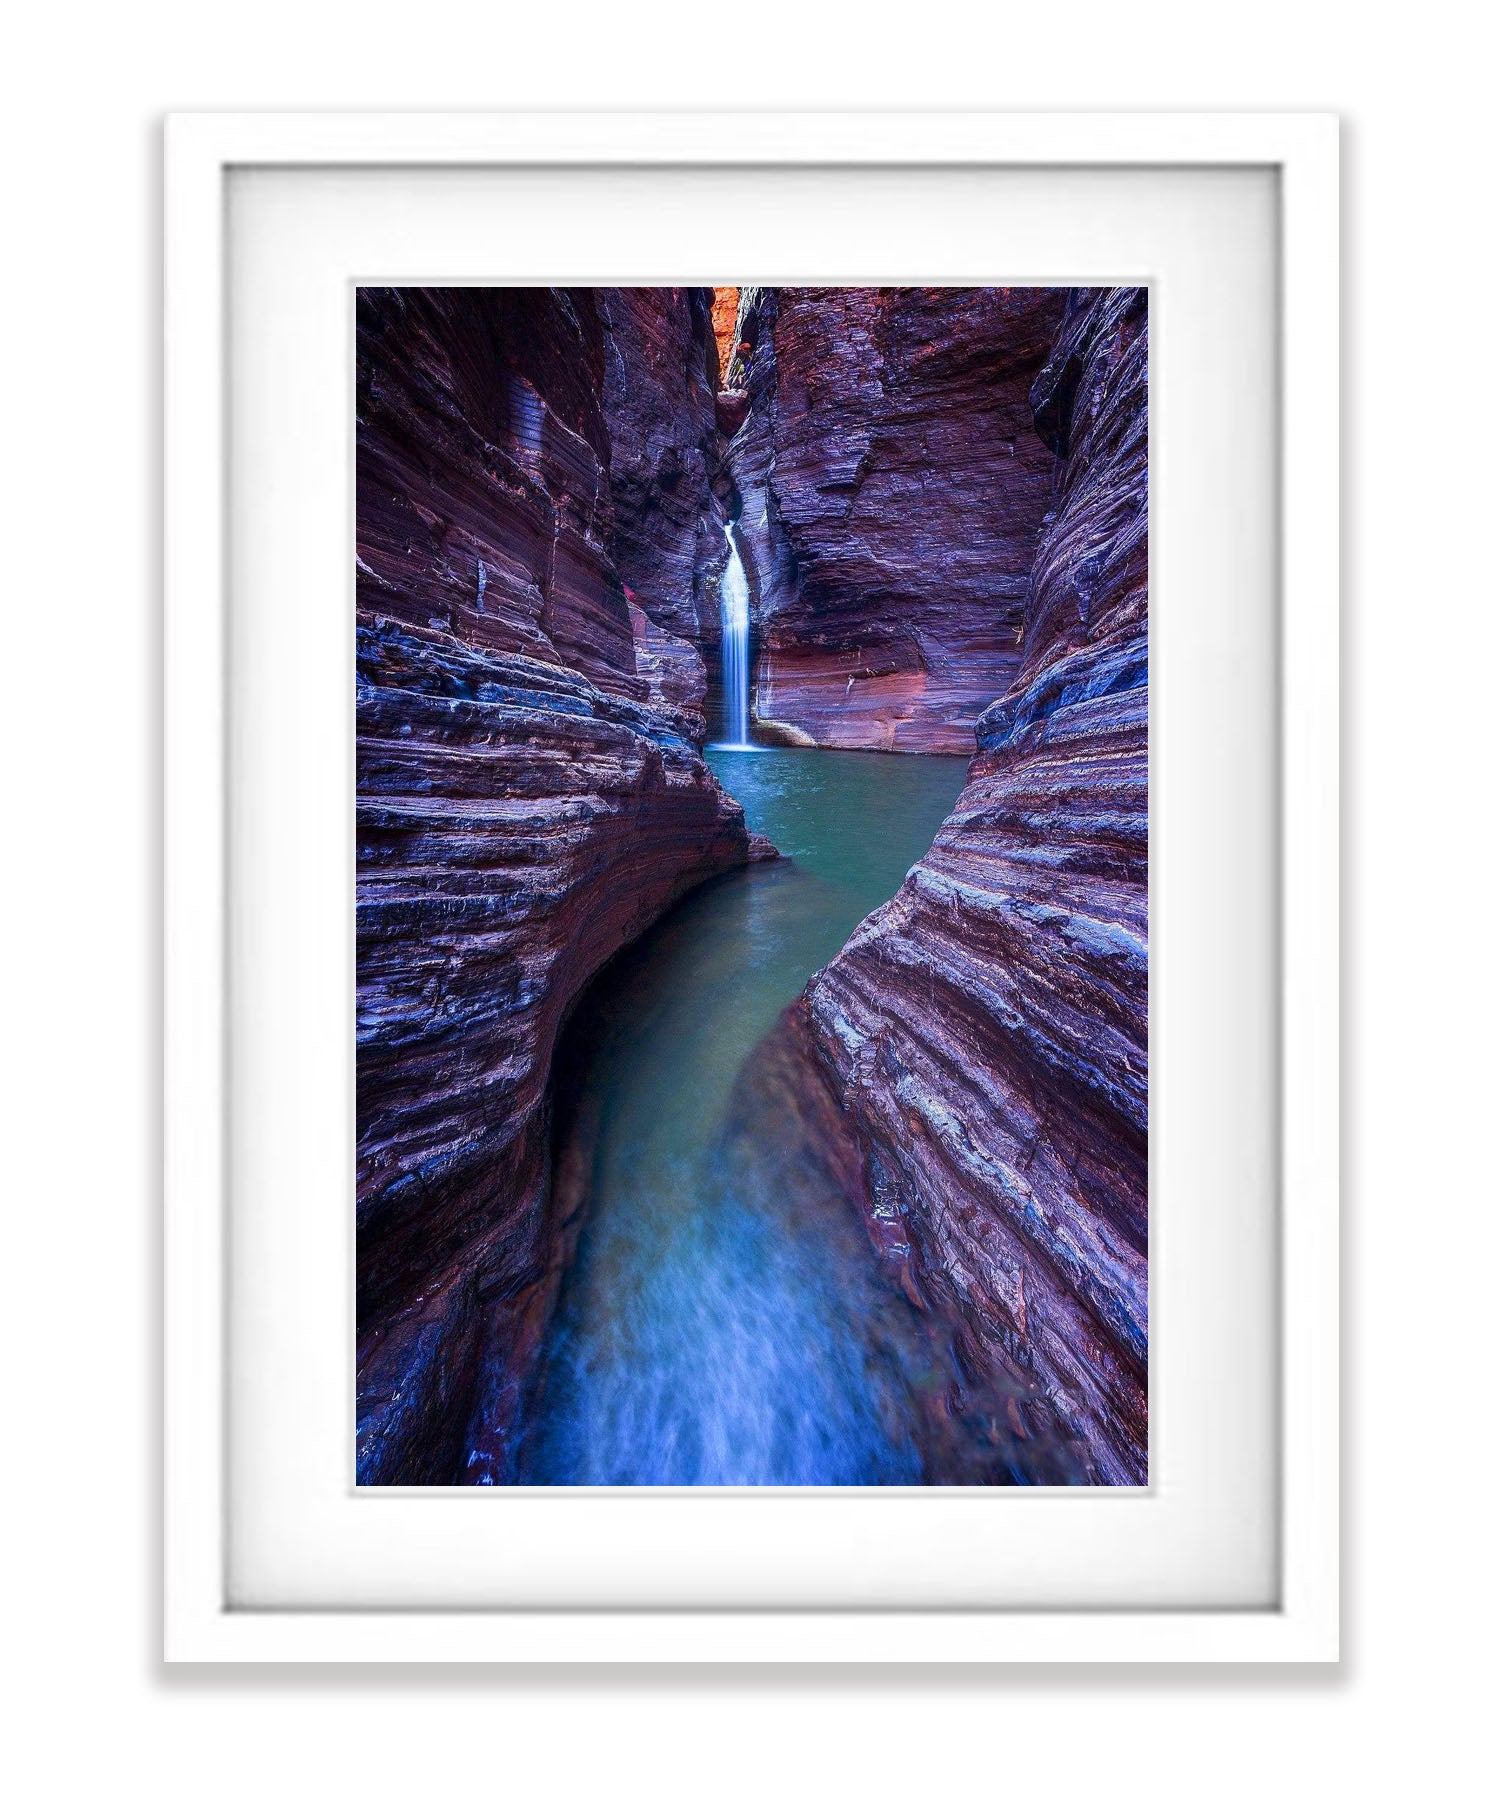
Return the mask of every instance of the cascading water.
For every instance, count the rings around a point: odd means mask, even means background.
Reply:
[[[721,660],[723,687],[724,744],[732,747],[749,748],[749,636],[750,616],[748,579],[734,536],[732,525],[726,524],[725,531],[729,555],[721,580]]]

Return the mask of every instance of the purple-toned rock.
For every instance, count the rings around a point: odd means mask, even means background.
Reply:
[[[569,1011],[591,976],[690,887],[753,854],[740,807],[720,789],[700,757],[703,668],[696,652],[630,607],[618,574],[605,384],[608,297],[584,291],[452,289],[360,293],[357,336],[357,1124],[358,1478],[367,1484],[503,1481],[512,1470],[514,1419],[576,1225],[548,1177],[547,1092],[553,1045]],[[688,343],[665,308],[659,384],[686,392],[696,375],[667,352]],[[662,581],[683,579],[660,539]],[[645,333],[647,307],[631,302],[631,327]]]
[[[1062,290],[1021,288],[741,289],[739,353],[751,410],[726,456],[743,505],[739,525],[752,584],[758,647],[754,701],[760,721],[788,728],[791,739],[841,748],[967,752],[979,712],[1009,686],[1020,661],[1022,619],[1038,534],[1051,497],[1055,457],[1033,427],[1028,393],[1047,355],[1061,315]]]
[[[1039,429],[1060,458],[1056,503],[1041,535],[1024,622],[1024,661],[1006,694],[982,715],[969,782],[933,845],[892,901],[869,917],[806,992],[807,1027],[863,1147],[871,1233],[915,1285],[921,1302],[953,1320],[958,1362],[974,1392],[1018,1380],[1049,1429],[1073,1444],[1078,1480],[1141,1483],[1147,1476],[1147,313],[1142,289],[1076,290],[1032,395]]]
[[[611,558],[610,444],[599,396],[604,372],[603,330],[592,290],[363,289],[357,302],[357,603],[362,613],[448,633],[477,648],[517,653],[576,670],[608,691],[640,697],[626,603]]]
[[[604,329],[603,417],[610,444],[609,483],[614,509],[613,554],[620,576],[651,620],[681,638],[698,641],[701,611],[713,613],[716,603],[707,590],[725,557],[721,517],[711,486],[720,459],[716,415],[717,357],[711,316],[712,290],[703,288],[613,288],[593,291]]]
[[[638,672],[648,684],[647,701],[654,710],[671,719],[684,737],[700,747],[707,733],[705,710],[707,682],[705,664],[695,645],[655,624],[631,597],[629,607]]]

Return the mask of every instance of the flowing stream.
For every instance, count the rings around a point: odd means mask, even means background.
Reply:
[[[880,1273],[856,1211],[797,1142],[792,1116],[805,1072],[777,1065],[774,1027],[811,974],[835,955],[861,917],[892,895],[949,810],[964,781],[966,760],[771,748],[753,756],[710,748],[707,760],[784,858],[727,875],[693,892],[600,978],[558,1051],[557,1167],[583,1170],[584,1222],[547,1344],[523,1460],[523,1481],[580,1484],[899,1484],[923,1479],[916,1424],[921,1396],[945,1378],[908,1305]]]

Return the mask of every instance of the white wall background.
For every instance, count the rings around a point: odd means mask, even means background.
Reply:
[[[5,937],[4,1388],[7,1760],[22,1794],[90,1793],[128,1781],[152,1793],[297,1796],[350,1789],[735,1795],[1028,1791],[1053,1795],[1308,1794],[1378,1785],[1456,1793],[1492,1705],[1495,1171],[1479,1154],[1494,1110],[1495,314],[1493,70],[1466,5],[1355,12],[1330,0],[1265,0],[1254,8],[1064,0],[1022,11],[984,0],[901,10],[782,0],[739,8],[562,0],[555,7],[283,0],[220,7],[145,2],[20,11],[7,29],[0,428]],[[1347,1659],[1340,1671],[721,1672],[163,1671],[157,1665],[155,1067],[158,672],[159,114],[172,107],[682,106],[1333,107],[1346,117],[1348,966]]]

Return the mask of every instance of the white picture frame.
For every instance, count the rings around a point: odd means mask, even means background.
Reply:
[[[170,1661],[1335,1661],[1338,1653],[1338,124],[1326,115],[176,115],[166,131],[166,494],[165,1653]],[[381,167],[1223,167],[1272,169],[1280,187],[1280,1258],[1277,1318],[1267,1323],[1279,1345],[1278,1603],[1266,1607],[932,1609],[542,1608],[475,1610],[240,1607],[229,1604],[226,1447],[230,1407],[225,1347],[233,1070],[227,1057],[227,191],[234,170]]]

